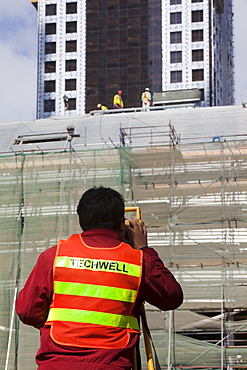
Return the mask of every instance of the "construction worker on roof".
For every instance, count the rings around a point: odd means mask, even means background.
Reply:
[[[100,103],[97,104],[97,109],[100,110],[108,110],[108,108]]]
[[[120,89],[117,93],[117,94],[114,95],[113,102],[113,107],[117,109],[120,109],[124,107],[124,105],[122,97],[122,92]]]
[[[146,108],[150,107],[152,101],[151,99],[151,95],[150,90],[149,88],[145,88],[145,91],[142,93],[141,98],[142,103],[142,107]]]
[[[140,334],[138,319],[143,302],[146,301],[162,310],[172,310],[180,306],[183,300],[183,293],[181,287],[172,274],[165,266],[155,250],[147,246],[147,229],[138,219],[133,220],[130,225],[126,225],[124,215],[125,210],[123,197],[115,190],[105,187],[94,187],[85,192],[78,203],[77,210],[82,233],[72,235],[66,240],[59,240],[57,245],[50,248],[41,253],[31,273],[16,300],[16,311],[23,323],[33,326],[40,330],[40,347],[36,356],[36,361],[40,370],[128,370],[132,368],[133,353]]]

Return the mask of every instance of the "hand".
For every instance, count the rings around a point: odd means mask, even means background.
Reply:
[[[138,219],[134,219],[131,223],[132,227],[127,225],[126,226],[126,239],[131,246],[135,249],[140,249],[146,246],[147,246],[147,232],[146,227],[142,225],[140,221]]]

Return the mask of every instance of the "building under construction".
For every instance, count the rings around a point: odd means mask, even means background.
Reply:
[[[57,243],[58,238],[67,238],[70,234],[80,232],[76,211],[78,201],[84,191],[93,186],[110,186],[123,194],[127,206],[140,206],[148,231],[149,246],[155,248],[166,265],[178,279],[184,290],[184,304],[175,311],[163,312],[152,306],[146,305],[149,326],[162,369],[227,369],[247,367],[247,204],[247,108],[243,106],[200,108],[186,108],[144,111],[139,109],[116,112],[93,112],[89,115],[58,117],[28,122],[2,123],[0,127],[0,179],[1,183],[0,236],[1,270],[0,276],[0,369],[36,369],[34,360],[39,344],[39,330],[21,324],[14,313],[15,299],[41,252]],[[147,367],[144,346],[141,342],[143,369]]]
[[[96,108],[97,103],[101,103],[109,108],[113,107],[113,96],[122,89],[125,107],[135,107],[141,104],[140,96],[145,88],[149,87],[152,93],[156,92],[195,89],[200,90],[200,96],[197,104],[203,107],[229,105],[234,104],[234,59],[233,0],[121,0],[30,0],[37,10],[38,24],[38,57],[37,118],[47,118],[52,115],[63,116],[67,110],[73,115],[81,115]]]

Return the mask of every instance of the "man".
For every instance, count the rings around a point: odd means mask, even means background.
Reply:
[[[102,111],[107,110],[108,110],[108,108],[100,103],[97,104],[97,109],[100,110],[104,110]]]
[[[124,223],[124,201],[121,195],[111,188],[100,187],[90,189],[83,194],[77,207],[82,234],[75,234],[64,241],[59,241],[57,246],[52,247],[41,254],[16,302],[16,310],[20,318],[25,324],[34,326],[40,330],[40,348],[35,358],[40,370],[131,370],[133,353],[139,335],[138,318],[143,301],[147,301],[162,310],[176,309],[183,301],[182,289],[171,273],[163,264],[155,250],[147,246],[147,230],[137,219],[132,222],[132,228]],[[132,245],[125,242],[126,237]]]
[[[120,89],[115,96],[114,94],[113,103],[113,107],[117,109],[120,109],[124,107],[124,105],[122,97],[122,92]]]
[[[147,108],[149,108],[151,104],[152,100],[151,102],[151,95],[150,90],[149,88],[145,88],[145,91],[142,93],[141,98],[142,103],[142,107]]]

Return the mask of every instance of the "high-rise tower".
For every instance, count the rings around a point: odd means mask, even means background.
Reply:
[[[31,0],[38,10],[39,26],[38,91],[37,118],[43,118],[51,115],[80,114],[94,109],[99,102],[111,108],[113,96],[119,89],[123,91],[123,98],[126,107],[140,106],[140,96],[145,87],[149,87],[152,92],[157,91],[199,88],[201,92],[200,106],[229,105],[234,103],[233,47],[232,0],[76,0]]]
[[[199,105],[206,106],[230,105],[234,104],[234,74],[233,51],[233,23],[232,0],[162,0],[162,89],[166,90],[200,88],[202,101]]]

